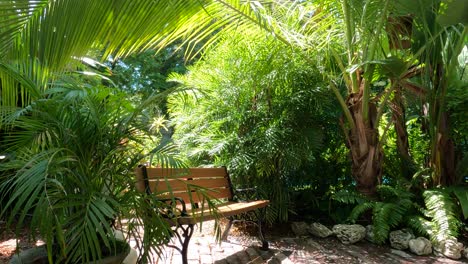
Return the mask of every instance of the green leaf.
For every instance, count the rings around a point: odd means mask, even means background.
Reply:
[[[454,193],[458,199],[459,202],[463,213],[464,219],[468,219],[468,187],[454,187],[453,190]]]

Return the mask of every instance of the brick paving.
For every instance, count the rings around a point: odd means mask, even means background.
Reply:
[[[260,244],[257,238],[235,232],[231,232],[227,242],[216,243],[214,236],[213,222],[204,222],[202,231],[197,227],[189,245],[188,259],[190,264],[260,264],[264,263],[273,264],[287,264],[291,263],[306,264],[338,263],[351,264],[379,264],[383,263],[398,264],[416,263],[429,264],[455,264],[468,263],[468,259],[458,260],[452,260],[434,256],[434,255],[422,257],[405,252],[391,249],[387,246],[377,246],[363,241],[353,245],[344,245],[335,238],[329,238],[323,239],[307,237],[285,237],[279,236],[267,237],[270,242],[270,247],[269,251],[263,251],[258,248]],[[166,247],[163,255],[154,264],[177,264],[182,262],[180,253],[172,248]]]

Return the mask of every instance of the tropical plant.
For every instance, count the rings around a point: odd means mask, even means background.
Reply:
[[[159,43],[160,37],[170,34],[174,28],[175,23],[186,21],[203,8],[203,2],[196,0],[185,0],[163,1],[142,0],[130,2],[122,0],[114,1],[102,1],[86,0],[77,2],[69,0],[8,0],[2,2],[0,6],[0,23],[2,27],[0,31],[0,85],[2,94],[0,104],[7,106],[26,105],[33,100],[40,99],[41,92],[48,88],[50,83],[62,73],[71,69],[78,59],[86,55],[92,48],[100,50],[103,55],[102,60],[110,58],[114,60],[132,53],[153,47]]]
[[[403,124],[401,97],[402,90],[411,90],[419,94],[427,92],[415,78],[421,71],[418,66],[429,65],[419,58],[424,54],[431,54],[432,48],[441,38],[446,39],[448,35],[442,33],[447,26],[434,26],[425,20],[429,19],[437,23],[444,21],[446,25],[455,25],[460,35],[458,40],[465,39],[465,27],[459,23],[465,18],[456,9],[464,6],[461,1],[420,1],[410,4],[405,1],[370,1],[360,2],[345,0],[336,5],[336,1],[297,1],[293,3],[289,1],[214,1],[205,8],[210,16],[198,12],[190,23],[182,24],[165,42],[170,43],[179,37],[186,37],[189,45],[209,38],[208,45],[214,42],[213,34],[221,28],[226,32],[239,31],[250,37],[253,26],[260,27],[275,36],[277,40],[294,47],[299,47],[303,56],[311,61],[324,63],[323,72],[339,102],[343,111],[343,127],[352,158],[352,173],[358,190],[371,196],[375,193],[377,184],[381,182],[382,168],[382,146],[385,142],[386,133],[379,133],[380,121],[390,105],[394,106],[394,122],[397,127],[398,139],[397,143],[401,153],[409,161],[407,138]],[[417,32],[425,31],[426,38],[413,47],[413,51],[400,49],[409,47],[417,37],[411,30],[413,25]],[[447,45],[449,55],[457,54],[458,47]],[[377,87],[375,82],[388,79],[384,87]],[[339,91],[344,85],[346,92],[343,96]],[[192,28],[195,23],[200,26],[196,29]],[[448,19],[448,10],[452,10]],[[438,103],[431,101],[433,106]]]
[[[265,35],[263,41],[247,39],[231,34],[212,50],[203,56],[205,60],[189,68],[189,72],[186,76],[175,75],[182,84],[181,91],[169,98],[169,109],[175,129],[174,139],[193,164],[214,164],[227,166],[236,185],[241,186],[247,183],[256,185],[260,194],[266,195],[272,202],[270,219],[287,220],[289,206],[288,187],[297,184],[294,172],[300,170],[304,165],[313,163],[315,151],[320,147],[324,131],[322,127],[330,101],[323,90],[324,86],[318,69],[293,52],[286,49],[284,45]]]
[[[370,211],[372,216],[374,242],[379,243],[384,243],[388,237],[390,231],[398,227],[407,227],[411,228],[420,234],[429,237],[436,244],[448,240],[456,240],[462,225],[461,219],[466,219],[468,210],[468,201],[466,195],[466,188],[461,187],[449,188],[438,188],[426,190],[422,193],[422,199],[405,189],[394,187],[387,185],[380,185],[377,192],[379,200],[370,200],[366,197],[355,192],[343,190],[336,193],[332,196],[332,199],[341,203],[356,205],[348,217],[348,221],[353,223],[361,219],[361,217]]]
[[[332,196],[332,199],[342,203],[351,204],[357,204],[351,212],[347,221],[354,223],[365,213],[369,211],[372,211],[373,237],[374,242],[380,244],[385,242],[388,237],[390,231],[394,228],[400,226],[405,223],[414,216],[418,212],[419,208],[417,204],[413,202],[415,196],[406,190],[393,187],[386,185],[380,185],[377,190],[379,200],[370,200],[366,197],[349,191],[339,191]]]
[[[37,100],[23,108],[13,108],[2,107],[2,116],[7,134],[2,141],[2,145],[12,158],[6,162],[1,163],[1,183],[0,190],[2,201],[7,200],[0,217],[8,219],[7,224],[15,227],[17,232],[26,225],[32,230],[32,236],[37,230],[46,243],[50,263],[79,263],[102,259],[104,250],[113,253],[116,249],[116,240],[113,235],[116,221],[133,218],[132,222],[124,232],[140,238],[137,228],[145,224],[146,230],[144,244],[139,246],[146,252],[153,250],[158,251],[161,244],[171,234],[165,219],[151,206],[160,207],[165,206],[153,198],[136,192],[134,185],[133,169],[144,156],[144,148],[141,144],[145,138],[148,124],[142,112],[155,98],[149,98],[136,107],[132,105],[125,94],[106,87],[90,87],[67,78],[67,82],[59,82],[42,96],[46,99]],[[180,166],[181,163],[163,148],[154,154],[158,163],[164,166]]]

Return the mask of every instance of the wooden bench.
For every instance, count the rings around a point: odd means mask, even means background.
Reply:
[[[264,210],[256,210],[264,208],[269,204],[269,200],[240,201],[236,199],[236,193],[232,187],[230,178],[226,168],[195,168],[181,169],[151,168],[141,165],[135,169],[136,179],[136,187],[138,191],[157,196],[157,198],[170,203],[178,202],[178,208],[177,213],[171,212],[168,220],[182,247],[171,245],[182,253],[183,264],[187,263],[187,252],[190,239],[193,233],[194,225],[199,222],[211,220],[221,217],[225,217],[230,220],[222,236],[222,240],[226,240],[230,229],[234,220],[233,216],[249,212],[258,212],[257,224],[263,251],[268,249],[268,242],[265,240],[261,223],[264,219]],[[213,210],[205,205],[208,201],[215,205]]]

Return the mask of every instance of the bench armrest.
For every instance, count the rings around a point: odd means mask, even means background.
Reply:
[[[188,216],[188,215],[185,202],[182,198],[178,197],[174,197],[170,198],[158,199],[160,201],[165,203],[170,202],[168,205],[172,206],[176,205],[178,201],[182,205],[181,216]],[[172,213],[172,207],[167,214],[170,218],[173,218],[175,215],[173,211]],[[175,204],[174,203],[175,201]]]

